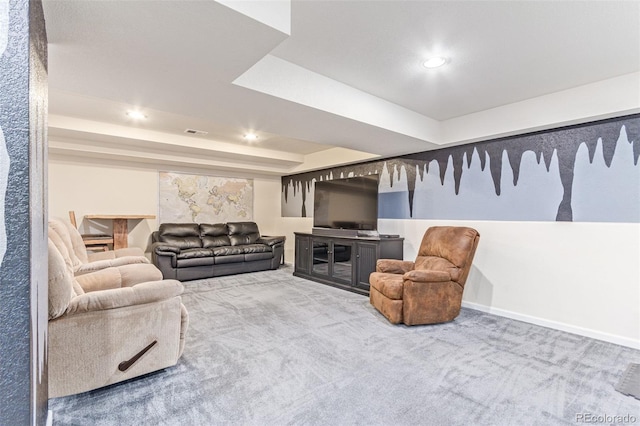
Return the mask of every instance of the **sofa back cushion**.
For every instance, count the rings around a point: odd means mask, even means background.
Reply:
[[[261,237],[256,222],[229,222],[227,224],[229,231],[229,237],[231,245],[234,246],[254,243]]]
[[[228,226],[224,223],[219,223],[217,224],[200,224],[200,232],[204,249],[205,248],[210,248],[227,246],[231,246],[230,240],[228,235],[229,231]]]
[[[159,226],[158,237],[159,241],[178,247],[181,249],[194,248],[198,248],[202,247],[202,242],[200,236],[200,229],[198,224],[194,223],[164,223]]]

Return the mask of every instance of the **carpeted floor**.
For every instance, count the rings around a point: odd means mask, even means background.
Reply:
[[[434,326],[393,326],[370,306],[366,297],[291,276],[291,266],[279,270],[186,282],[183,301],[189,311],[191,321],[184,355],[175,367],[103,389],[49,401],[55,425],[479,425],[547,425],[588,423],[587,418],[609,420],[600,423],[624,423],[614,416],[633,416],[640,424],[640,402],[613,389],[629,363],[640,363],[640,351],[467,309],[453,322]]]

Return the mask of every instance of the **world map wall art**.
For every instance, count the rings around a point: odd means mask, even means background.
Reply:
[[[253,180],[185,174],[172,172],[159,172],[159,223],[179,223],[183,222],[204,223],[221,223],[233,221],[253,221]]]
[[[282,215],[286,217],[305,217],[313,215],[314,181],[374,174],[380,175],[378,208],[378,217],[392,219],[441,219],[464,220],[528,221],[640,222],[640,113],[601,121],[423,152],[397,157],[291,175],[282,177]]]

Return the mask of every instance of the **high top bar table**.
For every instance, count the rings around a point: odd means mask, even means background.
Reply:
[[[85,215],[85,219],[112,220],[113,222],[113,234],[114,240],[113,249],[128,248],[128,220],[156,219],[156,215],[117,215],[95,214],[91,215]]]

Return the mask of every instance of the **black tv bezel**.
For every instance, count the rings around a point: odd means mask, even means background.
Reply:
[[[313,221],[313,230],[328,230],[357,233],[359,231],[372,231],[377,232],[378,226],[379,202],[379,186],[380,176],[377,174],[369,174],[371,175],[355,176],[326,180],[315,181],[314,186],[314,198]],[[316,203],[318,200],[316,193],[318,183],[319,184],[330,186],[339,184],[355,180],[354,179],[375,181],[375,196],[376,200],[375,207],[375,220],[373,229],[364,229],[360,227],[336,227],[320,225],[316,225],[316,215],[317,207]]]

